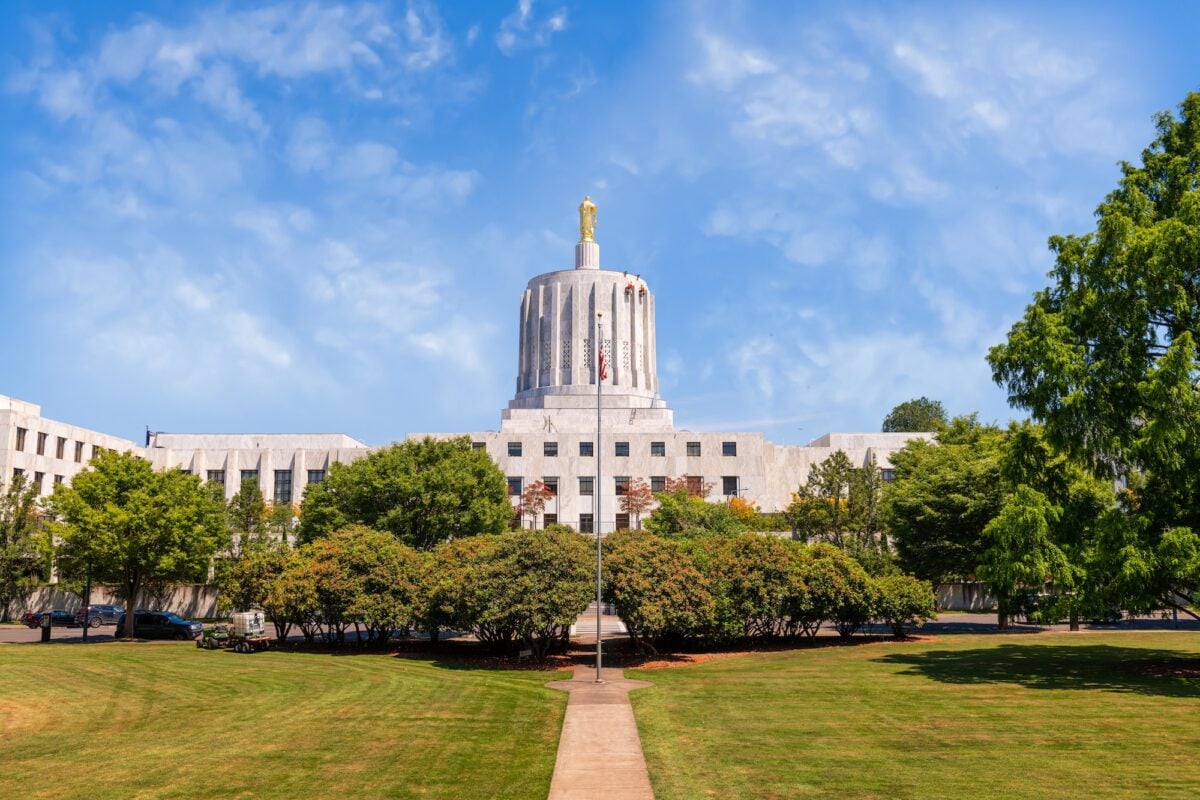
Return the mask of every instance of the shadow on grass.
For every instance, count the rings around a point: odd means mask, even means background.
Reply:
[[[1083,644],[1068,646],[1027,643],[974,649],[890,653],[875,660],[908,667],[902,674],[917,674],[943,683],[962,684],[1010,683],[1036,689],[1090,690],[1179,697],[1200,697],[1200,659],[1194,654],[1168,650],[1120,647],[1111,645]]]

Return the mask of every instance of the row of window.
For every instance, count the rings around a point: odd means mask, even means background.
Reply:
[[[28,435],[28,429],[16,427],[16,452],[25,452]],[[48,433],[38,431],[36,439],[36,455],[45,456],[49,437]],[[55,458],[62,460],[66,457],[67,438],[58,436],[55,443]],[[85,443],[80,441],[74,441],[74,463],[83,463]],[[105,449],[97,445],[91,445],[91,458],[95,457]]]
[[[649,454],[653,457],[666,457],[666,441],[651,441]],[[615,441],[614,446],[614,456],[625,457],[630,456],[630,445],[628,441]],[[507,453],[509,457],[521,457],[523,453],[523,443],[519,441],[510,441],[507,445]],[[545,441],[543,445],[543,455],[547,457],[555,457],[559,455],[558,441]],[[702,454],[701,442],[686,442],[686,456],[699,458]],[[722,445],[722,456],[737,457],[737,441],[724,441]],[[582,440],[579,444],[579,456],[591,458],[594,454],[593,442]],[[472,446],[477,450],[485,450],[485,442],[474,442]]]
[[[738,476],[722,476],[722,495],[727,496],[737,496],[740,492],[740,481]],[[579,496],[594,496],[594,476],[579,476],[578,480]],[[520,496],[524,490],[524,479],[520,477],[507,477],[508,491],[511,496]],[[614,494],[618,496],[626,494],[631,479],[630,476],[614,476]],[[666,491],[667,476],[650,476],[650,491],[656,493]],[[701,491],[704,479],[700,476],[685,476],[689,491],[697,493]],[[541,479],[553,497],[558,495],[559,479],[555,477],[545,477]]]
[[[292,470],[274,470],[274,489],[273,498],[274,502],[287,503],[293,502],[293,485]],[[207,470],[206,480],[224,486],[226,482],[226,470]],[[322,469],[309,469],[307,473],[307,484],[320,483],[325,477],[326,471]],[[241,469],[240,474],[240,482],[252,481],[257,483],[259,478],[259,469]]]
[[[36,486],[38,494],[41,494],[44,486],[45,472],[35,471],[30,485]],[[12,475],[14,480],[24,474],[24,470],[20,468],[14,468]],[[53,478],[55,484],[63,483],[66,477],[57,473]]]

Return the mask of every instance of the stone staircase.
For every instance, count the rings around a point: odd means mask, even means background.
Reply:
[[[571,627],[571,636],[582,640],[595,641],[595,618],[596,604],[593,602]],[[606,604],[601,614],[601,636],[605,639],[628,634],[626,628],[618,616],[613,613],[611,605]]]

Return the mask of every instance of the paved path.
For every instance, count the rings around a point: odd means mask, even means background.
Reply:
[[[604,684],[595,684],[595,665],[576,667],[573,679],[548,683],[548,687],[569,692],[570,696],[561,734],[548,800],[654,800],[628,692],[632,689],[648,687],[651,683],[624,679],[622,669],[603,669]]]

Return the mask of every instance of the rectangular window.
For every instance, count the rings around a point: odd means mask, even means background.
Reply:
[[[186,469],[180,468],[180,472],[185,475],[189,475],[193,474],[191,469]]]
[[[659,441],[652,441],[650,444],[650,455],[653,457],[661,457],[665,456],[665,442]]]
[[[722,455],[728,457],[736,457],[737,453],[737,445],[736,441],[727,441],[722,443]]]
[[[582,533],[594,533],[593,519],[593,515],[590,513],[581,513],[579,520],[579,531]]]
[[[522,443],[518,441],[519,442],[509,442],[507,446],[507,453],[509,457],[518,457],[522,456]]]
[[[592,496],[594,493],[594,478],[591,476],[586,476],[582,477],[579,477],[579,494],[582,496]]]
[[[630,515],[627,513],[616,513],[616,530],[622,530],[629,529],[630,525]]]
[[[629,456],[629,443],[626,441],[615,442],[614,452],[614,456],[625,457]]]
[[[39,432],[37,435],[37,455],[44,456],[46,445],[48,438],[48,434],[44,432]]]
[[[36,488],[38,494],[42,493],[45,475],[45,472],[35,472],[34,475],[33,484]]]
[[[206,476],[207,482],[214,483],[224,486],[225,482],[225,470],[207,470]]]
[[[650,479],[650,487],[652,492],[655,493],[664,492],[666,489],[666,476],[652,476]]]
[[[725,496],[737,496],[739,491],[739,480],[737,476],[722,476],[722,494]]]
[[[91,458],[94,459],[102,452],[102,448],[98,445],[91,445]]]
[[[629,476],[616,476],[614,479],[615,495],[620,496],[627,494],[630,479]]]
[[[686,484],[689,493],[695,496],[699,496],[703,491],[703,481],[702,476],[686,476]]]
[[[553,441],[546,441],[543,446],[543,454],[547,457],[554,457],[558,456],[558,443]]]
[[[82,463],[84,444],[83,442],[76,441],[75,446],[74,459],[75,463]]]
[[[274,470],[274,501],[277,503],[292,503],[292,470]]]
[[[16,450],[20,452],[24,451],[27,433],[27,429],[18,427],[16,429]]]
[[[62,460],[65,456],[65,447],[67,440],[65,437],[57,437],[56,446],[56,458]]]
[[[16,479],[24,474],[24,470],[21,468],[13,468],[13,479]]]
[[[593,443],[589,441],[581,441],[579,444],[579,455],[582,457],[593,457]]]
[[[325,479],[326,471],[322,469],[311,469],[307,471],[307,483],[312,484],[319,483]]]
[[[259,476],[259,470],[255,469],[244,469],[240,471],[240,479],[243,484],[247,481],[251,481],[257,484]]]
[[[557,523],[557,513],[543,513],[543,522],[544,526],[548,526]]]
[[[882,480],[886,482],[890,482],[894,480],[894,469],[881,469],[881,476]]]
[[[54,475],[54,483],[59,484],[63,483],[65,479],[63,475]]]
[[[544,477],[543,482],[551,496],[558,496],[558,491],[559,481],[558,477]]]
[[[523,490],[523,479],[520,477],[507,477],[508,494],[511,496],[520,496]]]
[[[472,442],[471,447],[473,451],[485,451],[486,447],[485,443],[476,441],[477,442]]]
[[[686,453],[688,457],[697,457],[701,456],[701,443],[697,441],[698,442],[687,442],[686,447]]]

